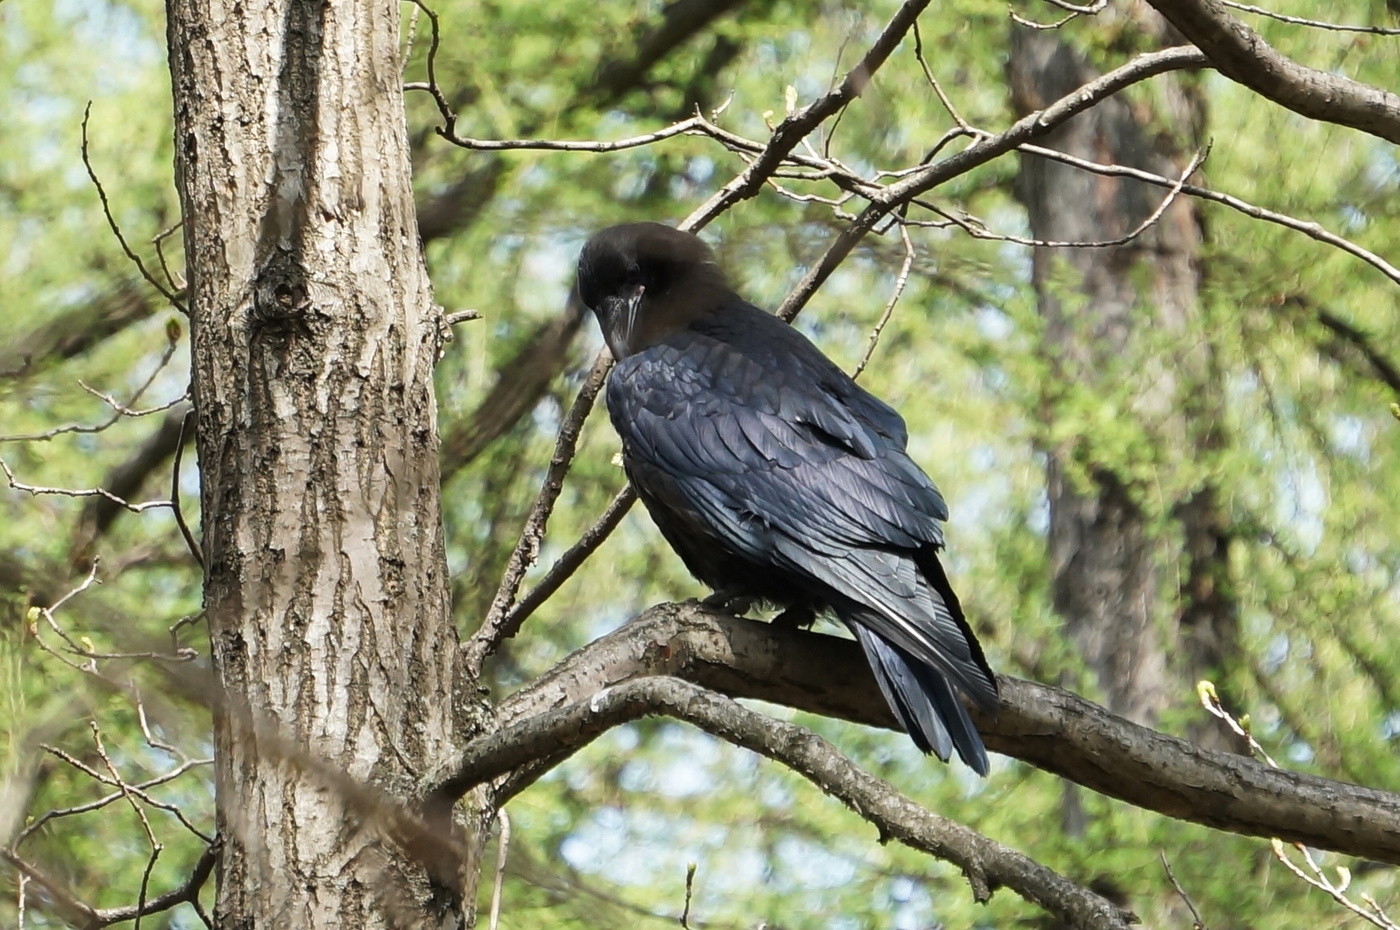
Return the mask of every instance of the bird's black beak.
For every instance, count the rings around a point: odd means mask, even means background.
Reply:
[[[637,284],[628,288],[618,296],[609,298],[606,317],[608,322],[605,334],[606,340],[615,359],[619,360],[631,354],[635,347],[635,341],[640,306],[645,294],[645,285]]]

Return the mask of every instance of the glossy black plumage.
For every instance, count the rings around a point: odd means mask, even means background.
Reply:
[[[641,223],[609,228],[590,239],[579,258],[579,297],[595,313],[617,362],[606,391],[610,417],[622,440],[625,469],[659,529],[697,579],[729,597],[754,597],[788,607],[829,608],[855,632],[890,707],[920,748],[946,761],[954,749],[972,769],[987,773],[986,753],[956,691],[990,711],[997,705],[997,685],[938,561],[947,509],[940,492],[906,453],[907,431],[896,411],[862,389],[797,331],[734,294],[700,238],[659,224]]]

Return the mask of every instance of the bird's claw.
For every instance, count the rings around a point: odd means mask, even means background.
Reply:
[[[808,629],[815,623],[817,616],[817,610],[810,604],[795,604],[785,609],[771,621],[774,626],[786,629]]]
[[[757,599],[735,591],[717,591],[699,601],[701,605],[709,609],[717,610],[737,616],[745,616],[757,602]]]

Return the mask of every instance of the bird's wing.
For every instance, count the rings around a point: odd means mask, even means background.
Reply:
[[[608,406],[629,458],[680,483],[694,506],[705,511],[717,530],[760,521],[832,555],[857,547],[917,548],[943,544],[941,521],[948,514],[939,491],[904,451],[829,392],[790,366],[764,366],[724,343],[690,333],[623,360],[614,372],[608,388]]]
[[[920,554],[942,545],[946,506],[931,480],[907,457],[901,440],[868,420],[812,375],[820,368],[792,355],[756,360],[750,351],[689,330],[619,363],[608,386],[608,405],[635,479],[664,475],[667,497],[683,500],[686,513],[699,518],[719,543],[781,571],[812,579],[863,609],[860,621],[913,656],[944,672],[981,703],[995,702],[995,687],[974,639],[961,618],[950,590],[935,590],[919,564]],[[803,338],[807,351],[821,355]]]

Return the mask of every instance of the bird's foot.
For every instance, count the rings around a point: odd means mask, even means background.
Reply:
[[[772,619],[772,625],[787,629],[808,629],[816,622],[817,614],[815,607],[809,604],[793,604]]]
[[[713,593],[700,601],[701,605],[709,609],[721,611],[736,616],[745,616],[759,600],[733,590],[721,590]]]

